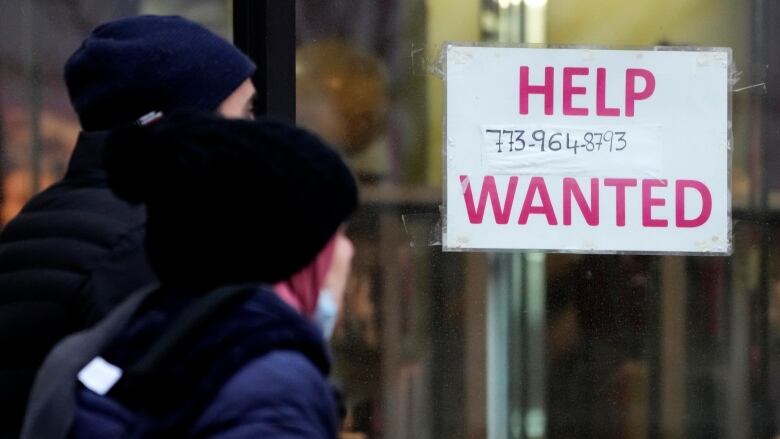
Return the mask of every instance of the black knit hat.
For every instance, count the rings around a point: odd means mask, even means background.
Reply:
[[[203,114],[174,114],[146,127],[134,127],[115,132],[109,137],[106,153],[106,165],[110,186],[118,196],[134,203],[146,203],[148,215],[146,245],[150,262],[164,284],[178,284],[193,288],[212,288],[222,284],[242,282],[274,282],[288,277],[311,262],[357,205],[357,187],[352,174],[338,154],[317,137],[293,126],[278,122],[229,120]]]
[[[151,16],[147,15],[120,19],[98,26],[68,60],[64,69],[65,80],[72,104],[79,117],[83,129],[88,131],[110,129],[126,124],[151,111],[167,112],[179,109],[212,111],[255,71],[255,66],[250,59],[228,42],[200,25],[177,16]]]

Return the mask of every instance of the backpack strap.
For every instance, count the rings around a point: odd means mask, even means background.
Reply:
[[[232,308],[245,300],[256,290],[252,287],[242,287],[232,286],[220,288],[195,301],[186,308],[173,324],[149,350],[135,363],[128,369],[129,375],[145,376],[164,366],[172,359],[177,357],[182,349],[196,338],[207,325],[223,315]]]
[[[57,344],[47,357],[40,369],[31,393],[21,438],[26,439],[55,438],[65,438],[71,426],[76,408],[74,395],[79,371],[106,348],[121,331],[136,312],[146,301],[158,291],[159,286],[155,283],[138,290],[129,296],[96,325],[67,337]]]
[[[137,361],[126,367],[121,378],[108,394],[112,398],[116,399],[131,407],[148,405],[151,401],[163,407],[168,405],[170,397],[166,398],[163,389],[170,386],[175,387],[170,391],[181,391],[175,388],[176,380],[167,381],[161,372],[167,370],[175,360],[191,347],[203,330],[233,307],[245,300],[256,290],[252,287],[229,286],[215,290],[189,304],[160,337]]]

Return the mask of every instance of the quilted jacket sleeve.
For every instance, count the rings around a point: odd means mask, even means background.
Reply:
[[[211,406],[207,408],[195,428],[194,436],[215,439],[236,439],[266,437],[284,439],[312,438],[335,439],[337,427],[337,412],[332,389],[323,375],[301,353],[289,351],[276,351],[250,362],[226,383]]]
[[[133,292],[156,281],[156,277],[149,266],[143,246],[144,236],[144,224],[139,224],[130,228],[122,235],[116,241],[102,256],[100,261],[92,271],[79,293],[81,297],[78,302],[82,321],[85,326],[90,326],[96,323],[106,315]]]

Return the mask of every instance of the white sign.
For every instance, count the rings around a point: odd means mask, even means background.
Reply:
[[[727,254],[731,252],[729,123],[730,119],[729,83],[730,49],[684,50],[613,50],[509,48],[448,45],[446,49],[446,111],[445,150],[446,168],[444,250],[534,250],[545,251]]]

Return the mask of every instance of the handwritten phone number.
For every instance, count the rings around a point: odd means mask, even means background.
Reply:
[[[553,151],[567,150],[577,154],[580,149],[587,152],[601,151],[610,152],[619,152],[624,150],[629,146],[625,131],[606,131],[566,132],[557,130],[541,129],[532,131],[516,129],[485,129],[485,133],[489,135],[488,139],[495,144],[497,153],[510,152],[518,152],[526,150]]]

